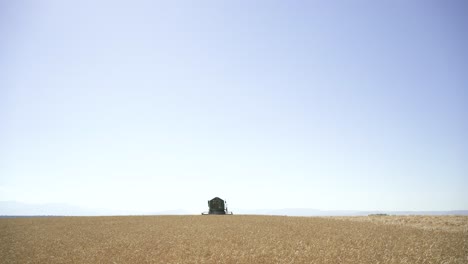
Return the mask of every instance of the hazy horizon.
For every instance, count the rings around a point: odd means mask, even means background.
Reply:
[[[468,163],[467,120],[468,56],[467,1],[282,1],[200,1],[26,1],[0,2],[0,193],[0,200],[42,204],[57,203],[107,210],[162,211],[181,208],[195,212],[206,207],[207,200],[217,196],[227,200],[230,207],[251,210],[261,208],[315,208],[323,210],[444,211],[468,209]]]
[[[173,208],[169,210],[160,211],[152,210],[145,211],[131,210],[111,210],[104,208],[98,208],[82,207],[70,204],[58,203],[41,204],[37,203],[21,203],[13,201],[0,201],[0,217],[31,216],[115,216],[138,215],[198,215],[208,212],[208,207],[201,207],[196,210],[190,210],[186,208]],[[261,208],[261,207],[249,209],[233,207],[229,207],[228,212],[237,215],[272,215],[295,216],[365,216],[373,214],[404,215],[468,215],[468,210],[432,211],[400,211],[378,210],[369,210],[365,211],[355,210],[331,210],[312,208]]]

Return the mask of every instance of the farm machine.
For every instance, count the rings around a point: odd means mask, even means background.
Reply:
[[[233,213],[234,212],[229,212],[227,206],[227,202],[218,197],[216,197],[208,201],[209,212],[203,212],[202,215],[232,215]]]

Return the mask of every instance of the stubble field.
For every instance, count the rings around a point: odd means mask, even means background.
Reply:
[[[132,216],[110,217],[72,217],[0,219],[0,259],[2,263],[468,263],[468,217],[456,216],[427,217],[421,216],[343,217],[294,217],[272,216]]]

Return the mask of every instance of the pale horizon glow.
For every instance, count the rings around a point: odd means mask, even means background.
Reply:
[[[0,200],[30,203],[61,203],[91,208],[153,212],[180,209],[196,212],[206,210],[206,201],[216,196],[227,199],[231,210],[252,209],[311,208],[325,210],[468,210],[468,180],[467,105],[468,69],[466,1],[302,1],[203,1],[195,3],[187,1],[4,1],[0,6]]]

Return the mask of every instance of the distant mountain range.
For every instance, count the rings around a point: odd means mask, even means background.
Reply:
[[[180,215],[191,214],[191,212],[181,209],[161,211],[149,212],[134,210],[123,210],[101,209],[94,209],[61,203],[32,204],[13,201],[0,201],[0,216],[94,216],[117,215]]]
[[[29,215],[27,216],[38,215],[42,216],[47,215],[65,216],[94,215],[107,215],[116,213],[118,214],[124,212],[114,212],[110,210],[98,209],[92,209],[66,204],[58,203],[36,204],[22,203],[14,201],[0,201],[0,215],[13,215],[18,216]]]
[[[90,209],[72,205],[58,203],[42,204],[34,204],[22,203],[14,201],[0,201],[0,216],[89,216],[114,215],[182,215],[199,214],[190,211],[181,209],[164,211],[147,212],[123,210],[95,209]],[[234,214],[274,215],[299,216],[363,216],[372,214],[407,215],[468,215],[468,210],[440,211],[369,211],[347,210],[321,210],[306,208],[286,208],[284,209],[262,209],[250,210],[234,209]]]
[[[302,216],[364,216],[372,214],[404,215],[468,215],[468,210],[437,211],[382,211],[369,211],[347,210],[322,210],[306,208],[285,208],[283,209],[278,209],[246,210],[239,210],[238,214],[250,214],[273,215]]]

